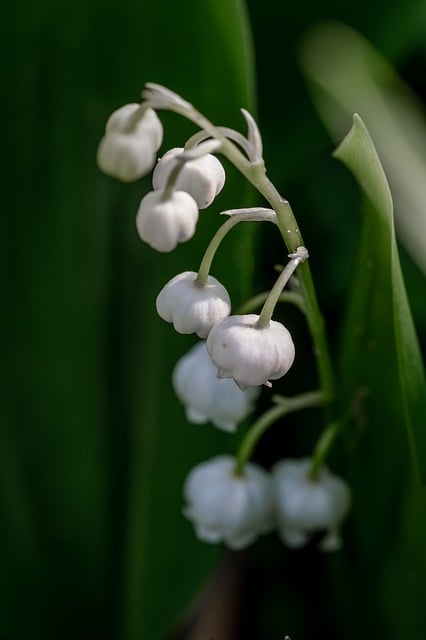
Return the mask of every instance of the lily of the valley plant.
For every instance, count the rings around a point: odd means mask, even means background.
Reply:
[[[276,529],[283,543],[290,547],[303,546],[315,532],[323,533],[319,548],[330,551],[341,545],[340,526],[350,507],[350,493],[346,483],[326,468],[325,459],[338,430],[335,419],[327,425],[310,457],[295,459],[282,458],[269,472],[250,461],[257,442],[270,426],[289,413],[311,407],[330,405],[333,398],[333,374],[327,341],[308,262],[309,255],[290,205],[278,192],[267,176],[263,159],[262,140],[256,122],[247,111],[241,110],[248,126],[247,136],[226,127],[216,126],[180,96],[157,84],[147,83],[142,103],[125,105],[111,115],[98,150],[98,165],[106,174],[124,181],[136,180],[153,170],[153,190],[143,197],[136,215],[136,226],[139,237],[157,251],[168,252],[195,235],[200,210],[208,208],[225,184],[225,172],[217,154],[225,156],[269,204],[269,208],[243,208],[224,211],[225,221],[210,241],[197,271],[186,271],[173,277],[158,294],[156,305],[159,316],[182,334],[195,334],[201,339],[175,366],[172,383],[191,423],[211,423],[222,430],[233,432],[252,412],[262,386],[270,387],[290,371],[298,350],[288,329],[273,318],[275,307],[283,297],[283,291],[296,269],[298,277],[298,291],[289,296],[305,313],[317,360],[318,388],[293,397],[273,396],[271,407],[257,419],[244,435],[235,456],[216,455],[189,471],[184,488],[184,514],[193,524],[198,538],[210,543],[222,542],[232,549],[240,549],[249,545],[260,535]],[[237,224],[252,221],[274,223],[283,238],[288,261],[258,310],[255,298],[244,306],[254,313],[231,314],[231,299],[225,286],[210,273],[214,256],[226,234]],[[167,109],[193,122],[200,130],[181,147],[168,150],[156,163],[156,154],[163,141],[163,128],[156,112]]]

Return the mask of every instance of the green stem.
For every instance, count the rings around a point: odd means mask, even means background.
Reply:
[[[278,404],[267,411],[254,423],[246,434],[238,450],[236,457],[235,474],[242,475],[245,463],[252,457],[252,453],[259,440],[268,428],[279,418],[289,413],[298,411],[302,409],[321,405],[324,401],[324,394],[319,391],[314,391],[301,394],[292,398],[281,398]]]
[[[313,351],[316,358],[320,383],[322,389],[328,402],[334,400],[334,376],[325,328],[324,320],[319,308],[318,301],[309,265],[306,260],[298,270],[298,276],[301,291],[305,304],[307,321],[313,344]],[[265,175],[259,190],[270,203],[277,215],[277,223],[284,241],[290,252],[296,251],[297,247],[303,245],[303,239],[299,230],[293,213],[289,203],[281,198],[275,188]]]
[[[240,133],[232,129],[225,127],[219,126],[215,128],[220,132],[220,134],[236,143],[243,149],[249,159],[252,160],[253,150],[248,140]],[[185,150],[190,150],[196,147],[205,140],[211,137],[205,130],[201,130],[188,139],[185,145]]]
[[[222,213],[230,215],[228,219],[217,231],[210,242],[205,252],[200,265],[196,282],[201,285],[206,285],[213,258],[221,242],[228,232],[237,224],[244,221],[251,222],[260,221],[264,221],[276,223],[276,217],[274,211],[267,209],[257,208],[252,208],[236,210],[228,210]]]
[[[320,436],[315,446],[312,456],[312,463],[310,473],[310,477],[314,480],[323,465],[330,449],[341,427],[341,420],[337,420],[330,423],[324,430]]]
[[[163,202],[169,199],[173,192],[177,179],[185,164],[185,161],[180,161],[178,157],[176,157],[177,163],[173,168],[170,173],[165,187],[161,198],[162,202]]]
[[[308,256],[307,250],[303,247],[298,247],[296,252],[292,254],[290,260],[277,279],[268,296],[264,304],[258,319],[255,325],[255,328],[262,329],[268,326],[275,308],[283,289],[296,269]]]
[[[263,292],[255,296],[254,296],[241,305],[236,312],[237,315],[241,315],[250,313],[263,305],[268,297],[269,292]],[[281,293],[278,299],[278,302],[290,303],[297,307],[302,313],[305,313],[305,306],[304,301],[301,295],[295,292],[288,291]]]
[[[227,234],[240,220],[237,216],[235,216],[230,218],[220,226],[210,242],[205,252],[200,265],[196,282],[202,285],[206,285],[213,258],[218,248],[223,239]]]

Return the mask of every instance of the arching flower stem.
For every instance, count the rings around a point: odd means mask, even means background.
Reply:
[[[177,162],[171,171],[169,176],[161,198],[163,202],[169,199],[172,194],[174,190],[175,185],[179,175],[185,165],[185,160],[181,161],[179,157],[177,157]]]
[[[275,307],[278,301],[283,289],[298,266],[308,258],[308,250],[304,247],[298,247],[295,253],[289,255],[290,260],[277,279],[268,296],[263,306],[258,320],[255,325],[255,328],[261,329],[269,325]]]
[[[327,457],[330,449],[342,425],[342,420],[337,420],[328,424],[319,437],[314,449],[312,457],[312,464],[310,472],[310,476],[313,480],[316,478]]]
[[[270,292],[262,292],[251,298],[242,304],[240,306],[235,312],[238,315],[251,313],[261,307],[262,307],[268,297]],[[295,306],[304,314],[306,313],[304,300],[299,293],[291,291],[287,291],[280,294],[278,302],[293,304]]]
[[[209,273],[214,256],[222,241],[229,231],[238,223],[244,221],[263,221],[276,222],[275,214],[273,210],[262,208],[248,208],[246,209],[224,211],[221,215],[230,215],[229,219],[220,227],[211,240],[205,252],[200,265],[196,282],[201,285],[206,284]]]
[[[237,452],[236,459],[235,474],[242,474],[246,462],[251,458],[253,451],[261,437],[270,426],[280,418],[289,413],[295,412],[310,407],[319,406],[324,403],[324,395],[319,391],[313,391],[304,393],[291,398],[281,397],[277,400],[277,404],[262,415],[250,428],[247,432]]]

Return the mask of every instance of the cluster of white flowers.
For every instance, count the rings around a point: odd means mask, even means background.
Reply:
[[[210,142],[194,151],[185,152],[183,148],[170,149],[158,162],[153,173],[153,190],[142,199],[136,217],[137,230],[141,238],[159,252],[170,252],[180,243],[187,241],[194,235],[200,209],[208,207],[224,186],[225,174],[223,167],[217,158],[207,151],[211,148],[216,149],[220,144]],[[156,161],[156,153],[163,141],[163,127],[155,111],[145,104],[130,103],[114,111],[107,122],[105,134],[99,145],[97,157],[99,167],[107,174],[126,182],[134,181],[149,173],[153,168]]]
[[[277,463],[270,474],[253,463],[247,463],[241,475],[235,471],[236,462],[231,456],[220,456],[196,466],[187,477],[183,493],[187,502],[184,513],[193,523],[199,539],[212,543],[223,542],[232,549],[240,549],[251,544],[258,535],[269,532],[276,527],[284,544],[292,548],[300,547],[306,544],[314,533],[321,531],[324,535],[319,543],[322,551],[333,551],[339,549],[341,542],[339,535],[340,525],[350,506],[350,494],[345,482],[333,474],[324,466],[313,478],[310,474],[312,463],[310,459],[293,460],[288,458]]]
[[[195,333],[202,338],[207,338],[207,350],[217,370],[217,379],[226,378],[233,379],[241,390],[262,385],[271,386],[270,380],[275,380],[283,376],[292,365],[295,353],[294,343],[288,330],[280,323],[271,320],[266,327],[257,327],[259,316],[255,314],[239,315],[230,315],[230,300],[226,289],[214,278],[209,276],[206,283],[199,283],[196,272],[185,272],[175,277],[165,285],[157,298],[157,311],[164,320],[171,322],[179,333]]]
[[[228,220],[209,245],[199,271],[186,271],[173,277],[158,294],[156,305],[158,315],[182,334],[196,334],[201,340],[177,363],[173,373],[173,386],[190,422],[198,424],[209,422],[222,430],[233,432],[250,413],[262,385],[267,386],[287,373],[294,361],[295,349],[291,335],[284,325],[270,318],[283,287],[299,264],[308,258],[305,247],[298,247],[272,289],[260,314],[231,315],[231,300],[226,288],[209,273],[212,258],[222,238],[235,223],[244,220],[277,221],[274,210],[257,208],[226,211]],[[143,104],[128,104],[115,111],[110,117],[98,149],[98,164],[105,173],[126,182],[139,179],[154,168],[157,152],[163,141],[163,127],[154,109],[168,108],[182,115],[195,114],[194,119],[207,122],[207,128],[189,140],[186,146],[169,150],[158,161],[153,172],[152,189],[141,201],[136,216],[137,232],[142,240],[159,252],[169,252],[194,235],[200,211],[210,206],[225,184],[225,171],[214,153],[220,151],[226,139],[236,141],[246,154],[245,162],[257,167],[263,167],[261,137],[253,118],[243,110],[248,126],[248,138],[228,128],[215,128],[216,133],[209,133],[214,127],[179,96],[158,85],[148,85]],[[241,464],[229,456],[219,456],[194,468],[188,475],[184,490],[186,505],[184,513],[193,523],[198,537],[209,542],[223,542],[233,549],[245,548],[259,535],[276,527],[284,543],[293,548],[305,544],[313,532],[320,530],[326,532],[320,547],[327,550],[339,548],[339,527],[349,507],[350,497],[346,485],[323,466],[314,474],[311,460],[284,460],[275,465],[270,474],[251,462]]]
[[[141,239],[159,252],[171,252],[179,243],[187,242],[194,234],[200,210],[208,207],[223,187],[225,180],[225,173],[221,164],[208,150],[218,148],[217,142],[210,142],[199,146],[195,151],[186,151],[182,148],[171,149],[158,161],[153,174],[153,191],[147,194],[141,201],[136,218],[136,226]]]

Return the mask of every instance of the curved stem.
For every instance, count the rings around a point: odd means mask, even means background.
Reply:
[[[312,463],[310,471],[310,477],[314,480],[323,465],[330,449],[341,427],[341,420],[337,420],[330,423],[324,430],[316,443],[312,457]]]
[[[244,465],[251,457],[254,449],[261,437],[269,427],[279,418],[289,413],[297,411],[309,407],[320,406],[324,401],[324,394],[319,391],[314,391],[301,394],[291,398],[281,398],[278,404],[267,411],[254,423],[246,434],[238,450],[236,457],[235,474],[240,475],[243,473]]]
[[[237,143],[244,151],[249,159],[252,160],[254,155],[254,149],[248,140],[240,133],[228,127],[218,126],[217,130],[229,139]],[[185,145],[185,150],[188,150],[192,149],[205,140],[212,137],[211,133],[208,133],[203,130],[196,133],[188,139]]]
[[[269,292],[263,292],[251,298],[241,305],[240,306],[235,313],[238,315],[248,314],[262,306],[268,297]],[[297,307],[302,313],[306,314],[304,301],[301,295],[295,292],[289,291],[281,293],[278,299],[278,302],[290,303]]]
[[[320,385],[329,403],[334,399],[334,376],[325,328],[324,320],[319,308],[318,301],[309,265],[306,260],[298,270],[298,277],[300,284],[300,288],[305,304],[307,321],[313,344],[313,351],[316,358]],[[291,251],[295,251],[299,245],[303,245],[303,239],[298,227],[293,213],[289,203],[281,198],[277,191],[265,174],[262,179],[258,177],[252,182],[270,203],[277,215],[277,223],[286,246]],[[258,174],[257,168],[253,168],[253,173]]]
[[[308,258],[308,251],[303,247],[298,247],[296,252],[290,255],[290,260],[277,279],[268,296],[264,304],[259,317],[255,325],[256,328],[261,329],[268,326],[274,310],[283,289],[296,269],[302,262]]]
[[[213,237],[208,246],[201,261],[196,280],[198,283],[203,285],[207,283],[209,273],[214,256],[219,246],[223,239],[227,234],[239,221],[235,216],[225,221],[219,228]]]
[[[213,258],[219,246],[223,239],[232,228],[234,226],[240,222],[245,221],[266,221],[275,223],[276,219],[275,214],[272,210],[254,207],[250,209],[232,210],[221,212],[231,216],[217,231],[210,242],[205,252],[200,265],[196,282],[201,285],[206,285]]]
[[[187,162],[193,161],[198,159],[205,155],[218,150],[220,147],[220,142],[214,139],[200,143],[196,148],[184,151],[175,156],[175,164],[169,174],[162,196],[162,201],[169,199],[174,190],[178,177]]]
[[[169,199],[173,192],[178,177],[184,166],[185,162],[178,161],[171,171],[166,183],[161,199],[163,202]]]

